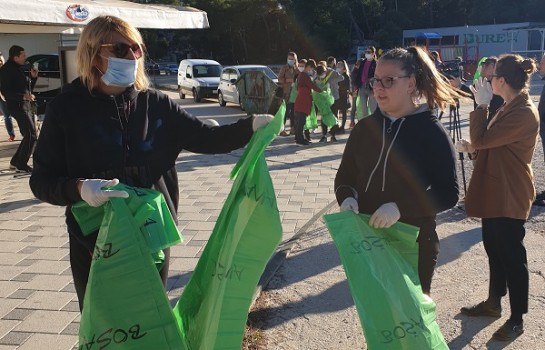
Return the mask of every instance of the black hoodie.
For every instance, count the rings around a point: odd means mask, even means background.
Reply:
[[[99,178],[108,179],[117,178],[123,183],[133,186],[157,189],[163,193],[175,220],[178,205],[179,191],[175,161],[182,150],[205,154],[226,153],[245,146],[253,134],[251,117],[230,125],[212,127],[204,124],[186,112],[166,95],[156,90],[139,92],[131,88],[117,97],[109,96],[96,92],[91,93],[78,79],[63,88],[63,92],[48,104],[45,118],[33,157],[34,167],[29,186],[37,198],[54,205],[68,206],[66,211],[68,231],[92,251],[96,235],[84,239],[70,211],[70,206],[81,199],[76,188],[76,181],[80,179]]]
[[[340,205],[347,197],[356,197],[361,213],[371,214],[383,204],[390,202],[396,202],[401,215],[400,221],[421,227],[428,223],[434,224],[436,214],[452,207],[457,203],[459,192],[454,149],[445,129],[433,114],[427,109],[393,121],[385,117],[378,108],[373,115],[360,121],[350,134],[335,181],[335,191],[337,200]]]

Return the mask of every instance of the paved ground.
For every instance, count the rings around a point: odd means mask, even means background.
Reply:
[[[34,198],[28,187],[28,177],[15,177],[7,170],[10,158],[18,143],[0,142],[0,350],[25,349],[72,349],[77,343],[79,315],[68,262],[67,235],[64,226],[63,209],[40,202]],[[295,146],[290,138],[278,138],[267,151],[266,156],[276,192],[284,230],[284,240],[291,239],[302,227],[310,227],[323,234],[323,225],[319,222],[307,222],[334,200],[332,184],[348,134],[340,135],[338,143],[300,148]],[[190,277],[231,186],[227,176],[243,151],[235,151],[228,155],[206,156],[183,152],[178,159],[180,194],[179,226],[185,238],[184,243],[173,248],[168,291],[170,298],[174,303]],[[314,268],[335,273],[341,284],[345,277],[335,260],[335,253],[330,243],[306,240],[318,257],[312,263]],[[343,309],[350,308],[351,301],[345,290],[335,287],[327,290],[326,294],[343,301]],[[272,343],[268,348],[312,348],[310,338],[301,333],[301,338],[290,347]],[[352,335],[362,331],[352,315],[341,322]],[[323,308],[321,323],[329,323],[328,315],[332,312],[327,305],[317,304],[317,308]],[[287,265],[288,269],[281,271],[281,277],[290,274],[303,280],[300,274],[288,268],[298,265]],[[235,118],[238,111],[227,109],[227,118]],[[317,274],[306,271],[309,282]],[[324,333],[326,329],[322,329],[321,338],[330,338]],[[342,337],[346,332],[333,334]],[[338,349],[349,349],[338,345]]]

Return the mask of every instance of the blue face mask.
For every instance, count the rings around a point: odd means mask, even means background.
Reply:
[[[128,87],[134,84],[136,77],[138,65],[138,61],[134,60],[124,59],[112,57],[108,57],[108,66],[106,71],[101,78],[104,83],[109,86],[120,87]]]
[[[288,59],[287,62],[287,63],[289,66],[293,66],[295,62],[295,60]]]

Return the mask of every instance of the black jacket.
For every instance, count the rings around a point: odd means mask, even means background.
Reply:
[[[395,201],[401,213],[400,221],[422,227],[426,223],[434,223],[436,214],[452,207],[457,203],[459,192],[454,149],[447,132],[429,109],[391,122],[378,108],[373,115],[360,121],[350,134],[335,181],[335,191],[337,200],[340,205],[347,197],[357,197],[360,213],[371,214],[383,204]]]
[[[154,90],[139,92],[130,88],[122,95],[115,97],[96,92],[92,94],[77,80],[64,88],[62,93],[48,104],[45,118],[33,157],[34,167],[29,186],[37,198],[54,205],[68,206],[66,211],[68,231],[93,250],[94,239],[83,239],[79,228],[70,211],[70,206],[81,199],[76,188],[76,180],[89,178],[118,179],[127,185],[157,189],[163,193],[175,220],[178,205],[179,191],[175,162],[180,152],[185,149],[191,152],[208,154],[225,153],[245,146],[253,134],[251,118],[246,118],[234,124],[217,127],[207,126],[186,112],[166,95]]]
[[[22,101],[25,94],[30,93],[32,89],[33,89],[37,79],[28,77],[23,71],[21,66],[10,59],[0,68],[0,91],[7,101]]]
[[[362,88],[362,83],[361,78],[365,64],[366,59],[364,58],[360,60],[360,65],[352,81],[353,86],[358,88],[358,89]],[[368,77],[370,78],[374,77],[376,67],[376,63],[377,61],[373,59],[369,68]],[[367,88],[371,89],[371,88],[368,82],[366,85]]]

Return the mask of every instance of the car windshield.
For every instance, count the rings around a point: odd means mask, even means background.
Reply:
[[[196,65],[194,66],[193,67],[193,74],[194,78],[211,77],[220,77],[221,71],[221,66],[217,65]]]
[[[248,71],[260,71],[265,73],[269,78],[273,79],[277,79],[277,77],[275,73],[268,67],[264,66],[265,67],[249,67],[239,68],[241,75]]]

